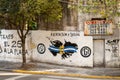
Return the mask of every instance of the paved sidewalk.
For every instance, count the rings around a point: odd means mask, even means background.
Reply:
[[[64,76],[77,77],[92,78],[101,78],[99,79],[104,78],[102,79],[110,78],[108,79],[112,78],[115,78],[120,80],[120,68],[86,68],[72,67],[60,65],[50,64],[46,63],[34,62],[29,62],[25,69],[21,69],[21,67],[20,69],[21,63],[17,63],[2,61],[0,61],[0,70],[6,71],[10,71],[22,73],[35,74],[45,74],[59,76]]]

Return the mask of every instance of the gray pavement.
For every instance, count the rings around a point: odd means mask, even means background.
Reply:
[[[21,64],[21,63],[10,62],[4,61],[0,61],[0,70],[14,71],[18,72],[38,74],[48,74],[52,75],[65,76],[81,77],[94,78],[116,78],[120,79],[120,68],[86,68],[74,67],[62,65],[57,65],[48,63],[34,62],[29,62],[25,69],[20,68]],[[32,72],[29,72],[30,71]]]

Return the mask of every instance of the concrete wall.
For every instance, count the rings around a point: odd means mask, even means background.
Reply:
[[[11,61],[20,62],[22,58],[21,53],[22,53],[21,48],[21,42],[18,35],[17,36],[17,31],[13,30],[1,30],[0,39],[0,60],[4,60]],[[28,59],[30,55],[30,54],[27,53],[30,51],[26,50],[27,56]]]
[[[33,40],[32,40],[36,46],[36,48],[32,51],[34,52],[33,55],[34,55],[33,58],[35,60],[45,62],[60,64],[68,65],[86,67],[92,67],[93,65],[93,44],[92,37],[85,37],[83,34],[83,32],[76,32],[70,31],[72,32],[68,31],[70,32],[64,31],[46,31],[48,32],[44,31],[34,31],[33,33],[32,31],[32,36]],[[58,40],[65,45],[65,41],[68,42],[72,43],[70,44],[76,44],[78,46],[78,50],[77,48],[76,52],[72,53],[72,54],[68,52],[69,53],[65,55],[68,56],[64,58],[61,56],[65,53],[61,53],[59,52],[55,54],[57,55],[53,55],[51,51],[50,53],[49,47],[50,49],[50,45],[52,45],[50,41],[54,41]],[[45,51],[44,53],[40,53],[39,51],[43,52],[42,51],[42,46],[40,51],[40,47],[39,44],[44,44],[45,46]],[[82,52],[83,56],[81,55]],[[38,34],[40,35],[35,35]],[[90,51],[91,49],[91,53]],[[90,52],[90,56],[89,54]],[[81,53],[80,52],[81,50]]]
[[[28,62],[29,60],[45,62],[57,64],[61,64],[73,66],[88,67],[93,67],[93,65],[96,66],[101,63],[98,61],[104,61],[100,64],[105,64],[105,67],[120,67],[120,40],[119,29],[118,29],[114,31],[114,35],[110,37],[106,37],[104,43],[102,44],[104,48],[102,52],[106,52],[102,55],[101,53],[101,49],[99,52],[98,48],[99,50],[101,46],[95,45],[98,47],[93,46],[93,38],[90,36],[84,36],[84,34],[81,30],[81,32],[71,31],[43,31],[39,30],[35,31],[30,31],[27,36],[26,43],[26,48],[27,58]],[[21,62],[22,60],[21,52],[22,54],[21,47],[21,42],[15,30],[1,30],[0,39],[0,60],[12,61],[17,62]],[[96,49],[99,54],[97,54],[95,56],[95,51]],[[56,48],[55,42],[56,43],[58,44]],[[58,52],[54,52],[54,50],[56,51]],[[67,51],[65,54],[65,50]],[[55,45],[55,47],[52,46]],[[67,47],[65,46],[66,44],[67,46]],[[53,44],[51,43],[54,42]],[[100,60],[97,59],[99,58]],[[93,54],[94,52],[94,56]],[[98,40],[99,42],[99,39]],[[60,45],[61,44],[63,45]]]
[[[115,17],[113,21],[114,21],[113,24],[113,28],[112,28],[114,32],[113,33],[112,35],[107,35],[101,36],[103,35],[96,36],[92,36],[93,38],[93,45],[94,43],[93,48],[93,54],[94,52],[93,58],[94,62],[93,60],[94,67],[120,67],[120,41],[118,43],[114,43],[115,40],[120,40],[120,25],[119,26],[120,19],[119,17]],[[100,15],[86,14],[79,13],[78,16],[79,17],[78,20],[78,30],[83,31],[84,31],[85,28],[83,27],[85,27],[84,22],[88,20],[91,20],[93,18],[98,18],[102,17]],[[107,43],[107,41],[109,41],[112,43]],[[115,56],[116,54],[116,58]],[[116,25],[117,24],[119,25]]]
[[[120,32],[119,34],[120,30],[118,27],[114,32],[114,34],[111,38],[105,39],[105,57],[106,55],[105,61],[106,67],[120,67]]]
[[[26,43],[27,51],[26,49],[27,56],[27,60],[32,60],[36,61],[47,62],[57,64],[61,64],[74,66],[87,67],[93,67],[93,41],[92,37],[85,37],[83,33],[84,32],[64,31],[42,31],[38,30],[36,31],[30,31],[27,37]],[[14,61],[17,62],[22,60],[21,53],[21,42],[18,36],[16,31],[12,30],[1,30],[0,39],[0,60]]]
[[[106,61],[105,59],[106,63],[106,67],[120,67],[120,53],[119,49],[120,51],[119,45],[120,43],[118,38],[112,38],[110,39],[106,39],[105,42],[106,43],[105,46],[105,51]]]

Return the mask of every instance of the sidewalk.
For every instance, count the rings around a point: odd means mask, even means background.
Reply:
[[[120,80],[120,68],[86,68],[72,67],[59,65],[49,64],[47,63],[29,62],[27,66],[26,65],[26,69],[22,69],[20,68],[21,64],[22,63],[5,62],[7,61],[2,62],[4,61],[0,61],[0,70],[3,71],[9,71],[22,73],[35,74],[44,74],[48,75],[63,76],[75,77],[90,78],[110,79],[113,78],[118,79]]]

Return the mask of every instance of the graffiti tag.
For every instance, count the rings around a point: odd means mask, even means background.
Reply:
[[[21,47],[22,49],[22,44],[21,40],[14,40],[14,35],[12,34],[5,34],[7,35],[3,34],[1,36],[0,34],[0,38],[2,42],[0,44],[0,53],[11,54],[15,55],[19,55],[22,54],[22,50]],[[26,54],[28,54],[28,52],[26,49]]]
[[[38,43],[37,50],[40,54],[44,54],[46,50],[46,48],[44,44],[42,43],[40,43],[39,45]]]
[[[107,43],[106,44],[112,47],[110,48],[112,49],[106,49],[107,51],[111,51],[112,53],[113,58],[114,57],[118,57],[119,55],[118,51],[119,49],[118,50],[119,46],[119,39],[116,39],[112,40],[107,40]]]
[[[85,46],[81,48],[80,52],[83,57],[89,57],[91,54],[91,49],[87,46]]]

